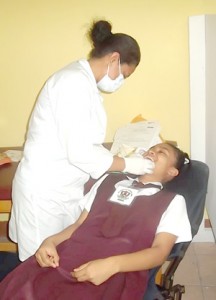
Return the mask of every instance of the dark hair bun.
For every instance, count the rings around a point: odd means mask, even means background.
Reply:
[[[99,46],[102,43],[108,38],[113,35],[112,34],[111,29],[112,31],[112,26],[109,22],[102,20],[99,21],[93,22],[93,24],[89,31],[89,37],[91,40],[94,46],[95,47]]]

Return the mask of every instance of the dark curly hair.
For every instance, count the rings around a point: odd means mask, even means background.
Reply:
[[[175,153],[176,159],[175,168],[179,170],[179,172],[185,163],[190,163],[190,159],[188,154],[185,152],[184,152],[174,145],[170,143],[167,142],[166,144],[167,144],[173,148]]]

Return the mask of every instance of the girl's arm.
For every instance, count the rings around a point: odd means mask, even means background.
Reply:
[[[175,243],[177,237],[172,234],[163,232],[156,235],[151,248],[146,249],[131,253],[108,257],[108,258],[91,261],[77,268],[72,272],[72,276],[76,278],[79,281],[89,281],[96,285],[98,285],[102,283],[108,279],[113,275],[117,273],[124,272],[129,272],[145,270],[150,269],[163,264],[170,253],[172,248]]]
[[[36,250],[35,256],[37,261],[41,267],[51,267],[56,268],[59,264],[59,257],[57,252],[56,247],[57,246],[64,241],[70,238],[70,237],[84,221],[87,217],[88,216],[88,212],[84,209],[77,221],[73,224],[66,228],[62,231],[56,234],[51,236],[44,240],[37,251]]]
[[[116,266],[115,269],[116,272],[124,272],[139,271],[149,269],[162,265],[165,261],[170,253],[174,245],[177,238],[175,235],[168,233],[160,233],[156,235],[156,236],[153,242],[152,247],[139,251],[132,253],[122,255],[114,256],[110,258],[114,265]]]

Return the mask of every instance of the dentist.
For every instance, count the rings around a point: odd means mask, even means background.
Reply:
[[[106,126],[106,115],[103,104],[103,100],[100,92],[110,93],[114,92],[121,87],[125,79],[133,73],[140,61],[140,50],[138,44],[132,37],[122,33],[113,34],[111,24],[103,19],[93,23],[88,33],[92,48],[88,59],[77,60],[55,73],[47,80],[40,93],[31,117],[24,149],[24,153],[13,180],[12,197],[13,202],[11,216],[9,224],[9,234],[11,239],[18,244],[19,257],[22,262],[34,253],[44,239],[62,230],[77,220],[81,212],[79,202],[83,197],[85,184],[91,177],[96,179],[108,171],[120,171],[132,173],[139,175],[152,172],[152,161],[138,157],[124,159],[113,155],[101,145],[105,140]]]

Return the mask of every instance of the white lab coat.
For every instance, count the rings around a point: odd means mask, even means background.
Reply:
[[[24,260],[34,253],[44,238],[61,230],[76,220],[81,212],[78,203],[83,195],[83,188],[89,177],[98,178],[112,165],[113,155],[101,145],[104,141],[106,129],[106,115],[103,105],[103,100],[97,88],[96,82],[89,64],[86,60],[80,60],[65,67],[50,77],[41,91],[31,117],[24,150],[24,155],[18,167],[13,183],[12,197],[13,201],[12,215],[9,225],[9,232],[11,239],[18,243],[20,260]]]

